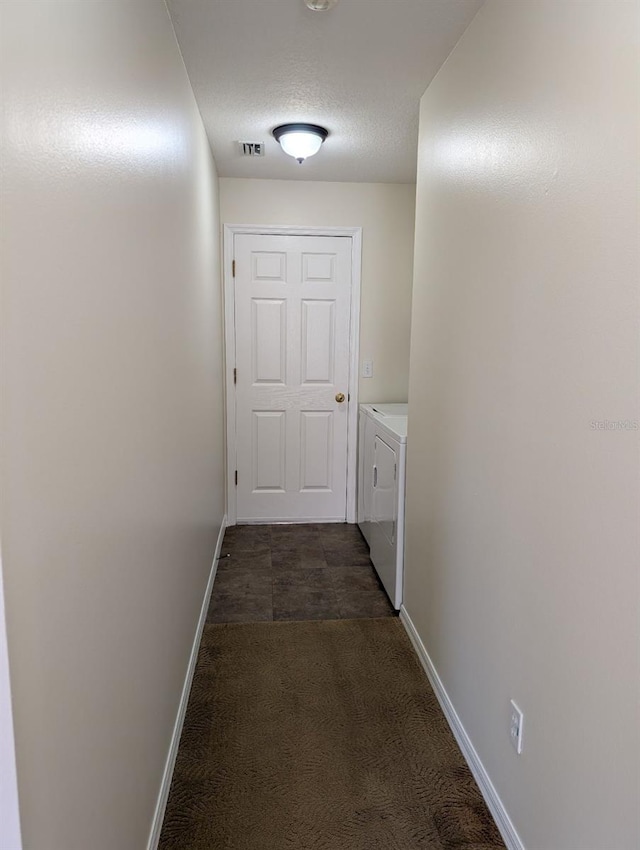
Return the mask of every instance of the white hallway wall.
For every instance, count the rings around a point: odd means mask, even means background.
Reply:
[[[223,510],[223,435],[217,184],[215,168],[164,3],[153,0],[53,0],[46,2],[1,2],[2,156],[2,345],[0,438],[3,482],[0,507],[8,635],[24,850],[142,850],[147,840]]]
[[[639,514],[638,296],[639,8],[636,2],[487,1],[422,99],[411,356],[405,605],[485,766],[528,850],[635,850],[639,845]],[[509,741],[509,699],[514,697],[525,713],[523,754],[518,758]],[[601,431],[591,423],[625,419],[631,427]]]
[[[333,226],[362,226],[363,232],[360,345],[360,362],[369,357],[374,361],[374,378],[360,378],[360,401],[406,401],[408,388],[409,348],[415,202],[415,186],[411,184],[355,183],[220,178],[221,222],[230,224]],[[303,167],[291,160],[292,167]]]

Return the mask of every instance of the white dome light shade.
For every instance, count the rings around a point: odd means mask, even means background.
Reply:
[[[319,150],[323,140],[317,135],[305,132],[292,132],[281,137],[280,142],[282,148],[286,153],[295,158],[303,160],[316,154]]]
[[[276,127],[273,131],[273,135],[286,153],[301,163],[307,158],[316,154],[329,133],[326,129],[317,125],[309,124],[288,124]]]
[[[308,8],[314,11],[325,11],[330,9],[334,7],[338,0],[304,0]]]

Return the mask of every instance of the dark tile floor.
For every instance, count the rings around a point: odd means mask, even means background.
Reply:
[[[395,614],[371,564],[368,547],[357,526],[344,524],[290,525],[247,525],[230,527],[226,532],[207,618],[208,623],[367,618],[391,616]]]

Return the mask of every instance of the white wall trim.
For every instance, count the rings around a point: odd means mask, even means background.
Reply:
[[[22,850],[19,803],[15,751],[14,728],[13,722],[7,637],[6,629],[2,561],[0,555],[0,764],[2,768],[2,776],[0,782],[0,847],[10,850]]]
[[[164,818],[187,707],[196,665],[198,653],[216,574],[225,531],[227,526],[227,515],[224,515],[218,537],[211,569],[201,608],[200,615],[195,634],[182,691],[162,779],[158,798],[152,822],[150,835],[147,846],[147,850],[157,850]]]
[[[234,238],[236,234],[325,236],[337,236],[350,237],[352,242],[351,306],[350,327],[349,402],[348,427],[346,521],[355,524],[357,511],[357,448],[358,414],[359,355],[362,249],[362,227],[330,227],[274,226],[223,224],[223,235],[225,354],[227,468],[227,516],[229,525],[235,525],[237,520],[236,495],[234,476],[236,465],[236,411],[233,372],[235,364],[235,305],[232,266],[234,250]]]
[[[519,836],[501,800],[448,695],[433,663],[404,605],[400,609],[400,619],[414,647],[444,714],[502,836],[508,850],[525,850],[525,846]]]

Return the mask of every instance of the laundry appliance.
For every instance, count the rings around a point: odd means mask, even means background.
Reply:
[[[384,404],[361,404],[359,412],[358,473],[358,524],[370,548],[370,557],[394,608],[399,609],[402,602],[404,551],[404,526],[407,420],[408,404]]]

